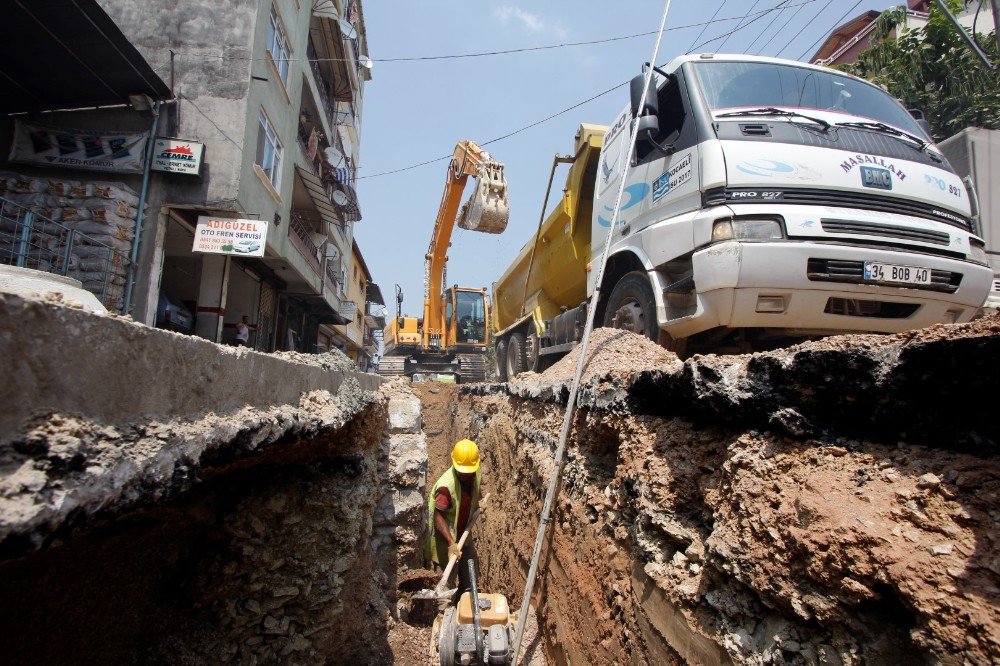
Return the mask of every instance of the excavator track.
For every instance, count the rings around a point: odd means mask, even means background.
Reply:
[[[483,382],[486,378],[486,363],[485,356],[481,354],[463,354],[458,356],[459,364],[459,382],[464,383]]]
[[[379,361],[377,373],[381,376],[404,376],[405,372],[405,368],[406,356],[383,356]]]

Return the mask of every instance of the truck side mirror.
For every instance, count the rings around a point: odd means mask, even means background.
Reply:
[[[907,109],[908,113],[915,119],[916,123],[930,139],[932,136],[930,123],[926,119],[924,112],[919,109]]]
[[[658,104],[656,90],[654,80],[650,77],[649,86],[644,99],[642,102],[645,79],[645,75],[641,74],[633,78],[630,83],[631,107],[632,116],[635,118],[651,115],[655,116],[658,112]],[[642,108],[640,109],[640,103],[642,103]]]

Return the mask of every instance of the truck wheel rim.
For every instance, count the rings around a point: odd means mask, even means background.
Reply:
[[[637,301],[631,299],[621,304],[621,305],[615,312],[612,321],[612,325],[614,328],[626,330],[636,333],[643,334],[646,328],[645,323],[645,317],[641,308]]]

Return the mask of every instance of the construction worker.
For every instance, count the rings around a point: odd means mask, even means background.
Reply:
[[[455,444],[451,454],[452,464],[440,477],[434,485],[428,501],[428,538],[424,556],[438,567],[444,568],[452,554],[458,553],[459,559],[457,566],[459,574],[458,595],[469,589],[467,562],[471,559],[479,565],[471,533],[460,551],[458,542],[468,522],[469,518],[479,505],[481,476],[479,472],[480,456],[476,443],[468,439],[463,439]]]

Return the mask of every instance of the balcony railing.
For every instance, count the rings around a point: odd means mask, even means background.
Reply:
[[[353,109],[348,102],[345,109],[340,109],[337,102],[331,98],[327,83],[327,77],[323,73],[318,61],[318,56],[311,42],[307,48],[307,56],[319,94],[321,103],[332,128],[339,125],[350,124],[353,120]]]
[[[316,271],[319,272],[322,264],[321,257],[322,259],[321,249],[311,239],[306,221],[296,211],[291,212],[289,226],[289,236],[299,252]]]

